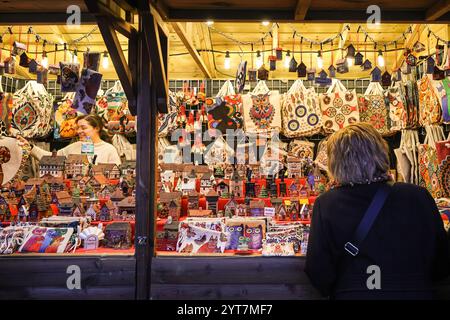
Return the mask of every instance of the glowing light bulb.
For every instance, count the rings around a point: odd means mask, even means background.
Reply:
[[[78,60],[77,51],[75,50],[72,57],[73,63],[76,63],[74,64],[78,63]]]
[[[105,50],[102,60],[102,66],[105,70],[106,69],[109,67],[109,63],[108,54]]]
[[[211,26],[215,23],[214,22],[213,20],[210,20],[206,21],[206,23],[207,26]]]
[[[285,68],[289,68],[291,58],[290,54],[290,50],[288,50],[285,56],[284,63]]]
[[[323,59],[320,51],[318,52],[317,61],[317,65],[318,69],[323,69]]]
[[[263,61],[260,51],[257,51],[256,64],[256,66],[258,69],[262,67],[263,63]]]
[[[262,21],[262,25],[265,26],[267,26],[271,23],[269,21],[265,20],[266,21]]]
[[[377,62],[379,67],[384,67],[385,65],[385,61],[381,51],[379,51],[379,56],[378,54]]]
[[[355,60],[353,56],[348,56],[347,59],[347,63],[349,67],[352,67],[354,64]]]
[[[44,51],[41,62],[41,64],[46,70],[48,67],[48,59]]]
[[[231,68],[231,63],[230,58],[229,51],[226,51],[226,55],[224,61],[224,68],[227,69],[227,70]]]

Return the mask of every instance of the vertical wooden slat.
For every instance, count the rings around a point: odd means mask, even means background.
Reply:
[[[140,19],[137,45],[138,51],[137,111],[138,115],[137,148],[137,159],[136,210],[136,267],[136,299],[147,299],[149,291],[150,281],[149,272],[151,264],[151,257],[149,249],[149,242],[154,240],[150,237],[150,221],[149,217],[151,213],[150,206],[152,200],[150,197],[152,174],[150,157],[152,128],[150,119],[152,107],[150,105],[152,92],[150,90],[150,81],[151,73],[149,57],[143,35],[142,19]]]
[[[133,91],[135,96],[137,95],[137,89],[138,67],[138,45],[137,32],[132,32],[128,41],[128,64],[130,71],[131,75],[131,79]],[[130,112],[134,115],[138,114],[137,113],[137,109],[136,105],[129,105]]]

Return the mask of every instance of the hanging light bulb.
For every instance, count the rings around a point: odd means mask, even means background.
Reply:
[[[290,50],[287,50],[287,52],[285,56],[284,63],[285,68],[289,68],[290,62]]]
[[[323,69],[323,59],[321,53],[321,51],[318,51],[317,61],[317,65],[318,69]]]
[[[229,69],[231,68],[231,63],[230,58],[229,51],[226,51],[226,53],[224,61],[224,68],[228,70]]]
[[[261,53],[258,49],[256,59],[256,66],[258,69],[262,67],[263,63],[263,59],[262,58]]]
[[[207,20],[206,23],[207,26],[212,26],[214,23],[214,21],[212,20]]]
[[[74,64],[78,63],[78,59],[77,50],[75,49],[73,53],[73,63],[76,63]]]
[[[265,20],[263,21],[262,22],[263,27],[264,26],[267,26],[271,23],[269,21]]]
[[[377,62],[379,67],[384,67],[385,65],[385,61],[381,50],[379,50],[378,59],[377,57]]]
[[[353,66],[355,62],[355,58],[352,56],[347,56],[347,58],[346,58],[348,66],[351,67]]]
[[[41,64],[46,70],[48,67],[48,60],[47,55],[45,51],[43,51],[41,63]]]
[[[105,70],[106,69],[109,67],[109,63],[108,54],[106,50],[103,55],[102,62],[102,66]]]

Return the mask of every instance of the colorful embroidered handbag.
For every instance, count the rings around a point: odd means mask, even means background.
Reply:
[[[331,133],[360,120],[356,90],[347,90],[343,84],[338,79],[333,79],[332,84],[326,93],[320,95],[320,103],[323,116],[322,119],[324,129],[326,133]]]
[[[314,157],[314,143],[312,142],[307,141],[303,140],[292,140],[289,144],[288,149],[288,153],[293,156],[299,159],[304,159],[304,160],[308,159],[312,160]]]
[[[55,119],[54,126],[54,130],[53,134],[55,139],[64,138],[62,139],[74,138],[77,134],[77,129],[76,118],[83,113],[79,113],[76,109],[72,108],[72,102],[74,97],[74,93],[67,93],[60,103],[54,114]]]
[[[313,87],[307,90],[303,84],[303,81],[298,79],[294,83],[289,90],[283,97],[282,104],[282,110],[283,132],[286,137],[295,137],[310,136],[320,132],[322,125],[322,114],[318,97]]]
[[[447,198],[450,197],[450,155],[449,155],[440,163],[439,170],[439,181],[442,192],[442,196]]]
[[[425,126],[426,134],[424,143],[418,146],[419,172],[419,185],[426,188],[434,198],[440,198],[442,195],[442,189],[440,188],[439,177],[439,164],[435,144],[438,140],[444,140],[442,128],[438,126]]]
[[[407,114],[408,114],[407,128],[411,129],[419,127],[419,92],[417,83],[409,80],[407,80],[401,88],[406,101]]]
[[[168,113],[158,113],[158,137],[164,137],[169,135],[177,128],[177,124],[176,119],[178,114],[179,104],[176,94],[169,90],[169,96]]]
[[[78,63],[74,63],[60,62],[61,76],[61,92],[75,92],[78,84],[80,80],[79,75],[80,71],[79,73],[80,66]]]
[[[419,90],[419,122],[421,126],[436,124],[439,124],[441,121],[441,113],[442,113],[440,100],[434,90],[429,76],[425,74],[417,83]]]
[[[107,101],[107,115],[106,117],[108,121],[107,127],[109,132],[113,134],[124,134],[130,136],[136,134],[136,121],[134,116],[132,116],[128,108],[127,98],[126,97],[122,87],[120,81],[116,81],[115,85],[111,88],[106,91],[105,94]]]
[[[407,127],[407,111],[405,106],[406,102],[404,101],[404,97],[400,94],[399,84],[395,83],[385,91],[385,103],[389,108],[389,131],[394,132],[399,131]]]
[[[383,90],[379,82],[371,82],[367,88],[364,95],[358,97],[359,104],[358,104],[360,115],[360,121],[363,122],[370,123],[380,134],[384,135],[388,133],[388,112],[385,103],[383,94]]]
[[[319,143],[315,160],[314,161],[319,167],[319,168],[323,170],[327,170],[328,166],[327,145],[326,147],[327,139],[328,138],[323,138]]]
[[[449,136],[448,135],[447,140],[441,141],[436,141],[435,143],[437,154],[438,162],[440,163],[448,156],[450,156],[450,133]]]
[[[254,90],[250,93],[242,96],[244,115],[244,124],[246,133],[260,133],[281,130],[281,119],[280,96],[278,91],[270,91],[264,81],[259,81]]]
[[[10,132],[14,136],[19,134],[26,138],[36,138],[47,137],[53,126],[53,96],[47,92],[44,86],[34,81],[29,81],[23,88],[15,92],[13,98],[13,106],[11,111],[12,115]]]
[[[97,93],[100,88],[102,76],[102,74],[90,69],[82,69],[80,80],[77,85],[75,97],[73,101],[73,107],[79,112],[83,114],[90,114],[94,109],[96,102]]]
[[[437,90],[438,96],[441,100],[442,115],[442,119],[443,123],[450,123],[450,81],[447,77],[443,80],[434,82],[435,86]]]

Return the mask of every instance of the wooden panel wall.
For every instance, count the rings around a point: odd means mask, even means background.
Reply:
[[[303,271],[305,258],[299,257],[250,257],[246,258],[234,257],[213,258],[203,257],[184,258],[168,257],[157,257],[152,260],[152,270],[151,299],[229,299],[233,300],[268,299],[277,300],[300,299],[319,299],[320,295],[311,285],[306,275]]]
[[[0,299],[121,299],[135,299],[135,278],[136,262],[134,256],[103,257],[99,256],[91,257],[0,257]],[[81,272],[81,289],[68,290],[66,282],[69,276],[66,272],[69,265],[79,265]]]

